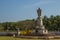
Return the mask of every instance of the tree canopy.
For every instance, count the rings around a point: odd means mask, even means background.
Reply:
[[[35,28],[36,26],[36,20],[34,19],[30,20],[26,20],[14,22],[6,22],[0,23],[0,31],[3,31],[1,30],[6,31],[16,31],[18,27],[20,30],[26,30],[31,29],[31,30]],[[59,15],[55,16],[51,15],[49,18],[46,16],[43,17],[43,23],[46,28],[46,29],[54,31],[57,30],[55,31],[60,30],[60,16]]]

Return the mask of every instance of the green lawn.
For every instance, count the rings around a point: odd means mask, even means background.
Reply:
[[[17,38],[5,36],[0,36],[0,40],[47,40],[45,39],[27,39]],[[48,39],[51,40],[60,40],[60,39]]]

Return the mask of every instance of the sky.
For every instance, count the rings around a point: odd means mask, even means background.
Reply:
[[[42,16],[46,16],[45,15],[49,17],[49,16],[53,15],[55,15],[53,16],[60,15],[60,0],[0,0],[0,22],[12,22],[24,20],[31,19],[36,19],[37,17],[37,9],[40,8],[41,8],[42,12]]]

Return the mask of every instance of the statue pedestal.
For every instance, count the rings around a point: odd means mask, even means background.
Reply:
[[[44,28],[39,28],[39,27],[35,29],[35,33],[40,34],[48,34],[48,30],[47,30],[43,27]]]
[[[46,30],[43,24],[42,17],[43,16],[39,16],[37,19],[37,24],[35,29],[35,33],[40,34],[48,34],[48,30]]]

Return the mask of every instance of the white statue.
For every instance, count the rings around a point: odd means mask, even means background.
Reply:
[[[38,7],[37,12],[38,15],[37,22],[36,28],[39,33],[44,34],[49,32],[45,29],[45,28],[43,24],[41,13],[41,9],[39,8]]]

